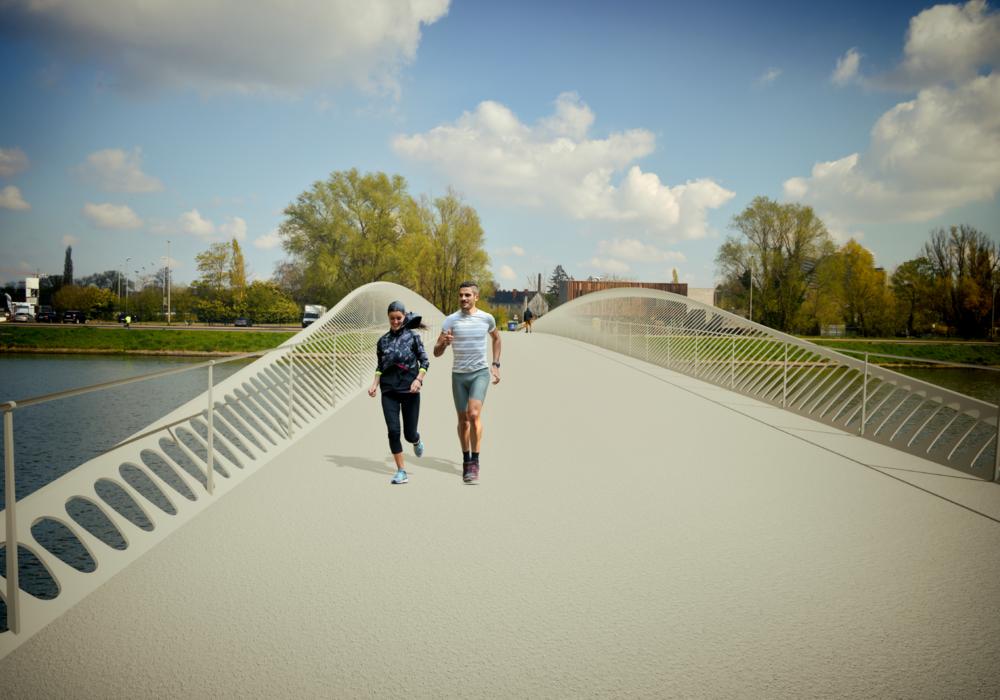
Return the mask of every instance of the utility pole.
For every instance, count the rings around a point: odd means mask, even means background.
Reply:
[[[167,240],[166,278],[167,311],[167,325],[171,325],[171,305],[170,261],[170,240]]]
[[[127,257],[125,265],[125,309],[126,317],[128,314],[128,265],[132,257]]]
[[[750,282],[749,309],[749,320],[753,321],[752,309],[753,303],[753,266],[751,261],[749,268],[750,272],[749,280]]]

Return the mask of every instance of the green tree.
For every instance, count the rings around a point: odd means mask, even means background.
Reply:
[[[83,287],[75,285],[65,285],[53,294],[52,303],[56,310],[61,312],[70,309],[83,311],[90,318],[99,318],[110,319],[113,313],[116,297],[110,290],[91,286]]]
[[[560,287],[563,282],[570,281],[572,278],[564,269],[561,265],[556,265],[548,281],[548,286],[546,292],[546,300],[549,304],[550,309],[554,308],[559,305]]]
[[[890,278],[890,283],[896,302],[897,319],[896,327],[903,330],[907,336],[919,335],[929,332],[933,324],[943,321],[933,300],[935,289],[935,278],[933,270],[928,260],[922,256],[900,264]]]
[[[256,280],[249,285],[246,291],[246,312],[255,323],[288,323],[297,321],[302,317],[298,304],[273,281],[264,281]]]
[[[933,300],[945,323],[963,337],[984,337],[989,329],[993,287],[1000,272],[1000,247],[983,233],[967,224],[934,231],[922,250],[934,279]]]
[[[399,281],[406,266],[401,244],[407,232],[406,225],[413,217],[415,204],[407,192],[405,179],[398,175],[390,177],[383,173],[361,174],[355,169],[333,173],[328,180],[316,183],[285,209],[285,220],[278,229],[285,251],[292,256],[292,264],[299,268],[302,282],[300,292],[310,300],[330,306],[352,290],[368,282],[383,280]]]
[[[730,237],[721,245],[716,261],[723,278],[731,281],[746,279],[748,309],[750,285],[753,290],[753,319],[779,330],[790,330],[805,300],[811,276],[822,259],[834,252],[834,246],[825,226],[810,207],[797,204],[781,204],[765,197],[756,197],[747,208],[733,218],[731,226],[742,234],[742,239]]]
[[[464,281],[471,280],[479,283],[481,298],[491,296],[493,289],[493,281],[489,269],[489,258],[484,248],[484,235],[477,212],[466,204],[453,192],[449,191],[447,195],[431,202],[423,201],[411,219],[410,231],[405,248],[409,263],[405,281],[410,287],[433,303],[439,309],[446,312],[455,306],[459,284]]]
[[[230,244],[220,242],[211,244],[208,250],[196,255],[196,265],[200,275],[199,282],[208,289],[219,290],[226,288],[230,277],[232,253]]]
[[[246,267],[244,257],[240,246],[237,240],[233,238],[230,245],[229,272],[228,279],[233,295],[234,304],[239,311],[245,310],[247,292]]]

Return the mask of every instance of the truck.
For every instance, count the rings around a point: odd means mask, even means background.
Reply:
[[[304,312],[302,320],[302,327],[304,328],[320,318],[327,311],[327,307],[320,305],[308,304],[304,306]]]
[[[28,321],[32,322],[35,320],[36,312],[35,305],[28,303],[19,303],[14,304],[14,315],[12,320],[17,321]]]

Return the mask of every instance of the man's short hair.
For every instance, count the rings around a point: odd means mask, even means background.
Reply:
[[[479,289],[478,284],[472,281],[467,281],[460,282],[459,289],[466,288],[474,288],[478,294]]]

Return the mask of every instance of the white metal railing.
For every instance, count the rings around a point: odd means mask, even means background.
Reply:
[[[1000,481],[1000,409],[995,405],[870,363],[871,352],[861,360],[775,330],[683,296],[651,289],[622,288],[587,294],[557,308],[536,322],[537,331],[560,335],[603,347],[689,375],[901,450],[974,475],[985,480]]]
[[[442,314],[418,294],[398,285],[379,281],[355,290],[317,321],[276,348],[2,404],[4,437],[5,513],[0,538],[5,544],[6,564],[0,596],[6,608],[8,630],[0,632],[0,659],[239,483],[362,391],[375,373],[374,343],[386,330],[386,307],[395,299],[423,315],[426,341],[443,320]],[[14,441],[16,412],[24,407],[199,369],[207,371],[206,391],[106,452],[17,501]],[[47,600],[32,594],[20,573],[19,558],[23,552],[57,592]],[[254,362],[214,386],[213,370],[217,364],[256,357]],[[35,534],[38,527],[59,528],[60,546]],[[74,558],[65,553],[67,545],[80,555]]]

